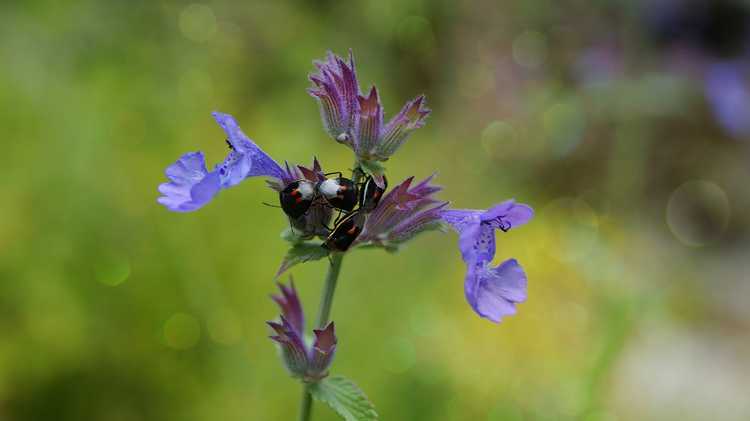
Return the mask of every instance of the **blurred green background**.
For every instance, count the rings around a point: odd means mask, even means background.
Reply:
[[[463,298],[463,269],[455,233],[423,235],[395,255],[359,250],[346,258],[333,309],[340,344],[332,372],[353,378],[368,394],[384,420],[750,420],[750,282],[750,207],[747,114],[746,3],[719,1],[727,8],[705,11],[706,2],[541,0],[455,2],[417,0],[335,1],[49,1],[3,1],[0,5],[0,129],[2,136],[0,191],[0,420],[286,420],[295,418],[301,389],[282,369],[264,323],[279,314],[267,294],[274,292],[273,276],[287,245],[278,236],[288,224],[278,210],[260,205],[276,198],[260,179],[245,181],[196,213],[174,214],[155,203],[164,168],[186,151],[204,150],[211,166],[225,155],[224,135],[209,115],[214,109],[233,114],[247,134],[276,159],[307,163],[317,155],[329,172],[351,167],[351,152],[325,137],[315,101],[305,93],[313,61],[330,49],[339,54],[354,49],[362,89],[378,84],[388,118],[416,94],[425,93],[434,114],[387,165],[390,180],[438,173],[443,197],[457,207],[483,208],[512,197],[537,209],[532,224],[499,236],[498,261],[516,256],[529,273],[529,300],[498,326],[476,317]],[[308,313],[316,311],[326,262],[321,260],[292,270]],[[328,408],[316,403],[314,420],[338,419]]]

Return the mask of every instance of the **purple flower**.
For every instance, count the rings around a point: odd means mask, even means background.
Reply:
[[[387,160],[406,140],[413,131],[423,126],[426,118],[431,111],[424,106],[426,98],[422,95],[407,103],[397,115],[388,123],[384,124],[383,110],[376,87],[372,86],[367,96],[362,95],[357,80],[353,56],[350,51],[348,64],[341,58],[329,52],[326,61],[314,63],[319,72],[309,77],[314,86],[308,92],[319,101],[324,126],[329,135],[339,142],[351,147],[361,160]]]
[[[510,259],[493,268],[491,264],[495,254],[495,230],[507,231],[524,224],[533,217],[532,207],[509,200],[484,211],[480,210],[442,210],[441,215],[442,219],[454,228],[459,234],[459,246],[463,259],[467,266],[465,282],[465,293],[467,300],[477,314],[498,324],[503,316],[515,314],[515,304],[525,301],[526,297],[527,280],[524,271],[515,259]]]
[[[192,152],[185,154],[176,162],[166,169],[166,174],[170,182],[159,185],[159,192],[163,194],[157,201],[172,211],[185,212],[196,210],[211,200],[220,189],[220,178],[218,173],[214,171],[209,173],[206,169],[204,156],[202,152]]]
[[[214,112],[212,115],[225,132],[230,151],[224,161],[216,165],[212,171],[206,170],[205,159],[202,152],[193,152],[185,154],[176,162],[166,169],[166,176],[170,181],[159,186],[159,192],[163,195],[157,201],[173,211],[183,212],[194,211],[207,203],[222,189],[232,187],[248,177],[263,176],[273,177],[285,181],[290,178],[289,172],[284,170],[241,131],[239,126],[231,115]]]
[[[441,213],[447,204],[432,197],[435,193],[440,192],[441,187],[430,184],[434,176],[431,176],[412,187],[413,177],[407,179],[395,187],[383,197],[379,204],[366,220],[363,231],[354,244],[362,244],[367,243],[388,248],[393,248],[422,232],[432,229],[442,229]]]
[[[290,286],[278,284],[282,294],[271,297],[279,305],[281,312],[280,322],[267,322],[275,334],[269,337],[280,346],[282,358],[291,375],[298,377],[307,382],[314,382],[326,377],[334,355],[337,343],[337,339],[335,335],[334,323],[330,322],[324,329],[313,329],[314,338],[311,345],[307,344],[304,337],[304,315],[301,304],[292,280],[290,278]]]

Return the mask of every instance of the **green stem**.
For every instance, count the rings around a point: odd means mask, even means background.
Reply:
[[[307,421],[310,419],[312,404],[312,398],[309,389],[309,385],[305,384],[303,387],[303,394],[302,399],[299,416],[299,421]]]
[[[328,323],[335,290],[343,258],[343,253],[334,253],[331,257],[331,264],[328,270],[322,295],[317,324],[318,328],[322,328]],[[309,384],[303,385],[303,393],[299,416],[299,421],[309,421],[311,416],[312,398],[309,389]]]
[[[329,320],[335,290],[340,272],[343,259],[343,253],[333,253],[331,256],[331,262],[326,276],[316,325],[321,329],[325,327]],[[309,421],[311,417],[312,403],[312,399],[308,384],[304,384],[303,393],[299,416],[299,421]],[[352,180],[356,185],[362,177],[362,173],[357,164],[353,173]]]
[[[329,267],[325,282],[320,304],[317,322],[317,327],[323,329],[329,320],[335,290],[343,258],[343,253],[335,253],[331,255],[331,264]]]

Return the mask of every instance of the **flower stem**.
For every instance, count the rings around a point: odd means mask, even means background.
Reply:
[[[343,258],[343,253],[335,253],[331,255],[331,262],[326,277],[319,310],[317,322],[317,327],[323,329],[329,320],[332,303],[335,290]]]
[[[331,257],[331,263],[328,269],[323,290],[317,323],[317,327],[322,328],[326,325],[329,319],[334,294],[343,258],[343,253],[334,253]],[[309,421],[311,416],[312,400],[308,384],[303,385],[303,393],[299,416],[299,421]]]
[[[334,295],[344,255],[343,253],[331,253],[330,265],[326,276],[316,325],[321,329],[328,323]],[[312,402],[312,397],[310,393],[310,384],[304,384],[303,393],[299,416],[299,421],[309,421],[311,416]],[[358,183],[362,176],[362,172],[357,163],[353,172],[352,180],[354,184]]]
[[[309,389],[309,385],[305,384],[303,386],[303,393],[301,405],[299,415],[299,421],[307,421],[310,419],[312,404],[312,398]]]

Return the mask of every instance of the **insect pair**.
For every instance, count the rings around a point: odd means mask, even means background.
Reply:
[[[326,175],[339,174],[337,178],[327,178],[316,183],[308,180],[299,180],[289,183],[279,194],[281,208],[290,218],[297,219],[305,215],[316,199],[322,198],[327,205],[335,209],[349,213],[359,204],[358,211],[368,213],[376,208],[387,185],[379,187],[373,178],[368,176],[366,180],[361,186],[357,186],[352,180],[342,177],[340,173],[327,173]]]
[[[384,183],[383,187],[378,186],[374,179],[368,176],[364,183],[358,187],[352,180],[342,177],[341,173],[330,173],[325,175],[339,174],[337,178],[327,178],[316,183],[306,180],[298,180],[291,183],[279,194],[281,207],[290,218],[297,219],[303,216],[318,198],[322,198],[327,205],[347,214],[341,219],[342,212],[322,247],[334,251],[346,251],[362,230],[366,214],[372,212],[377,206],[387,186],[387,179],[383,178]]]

